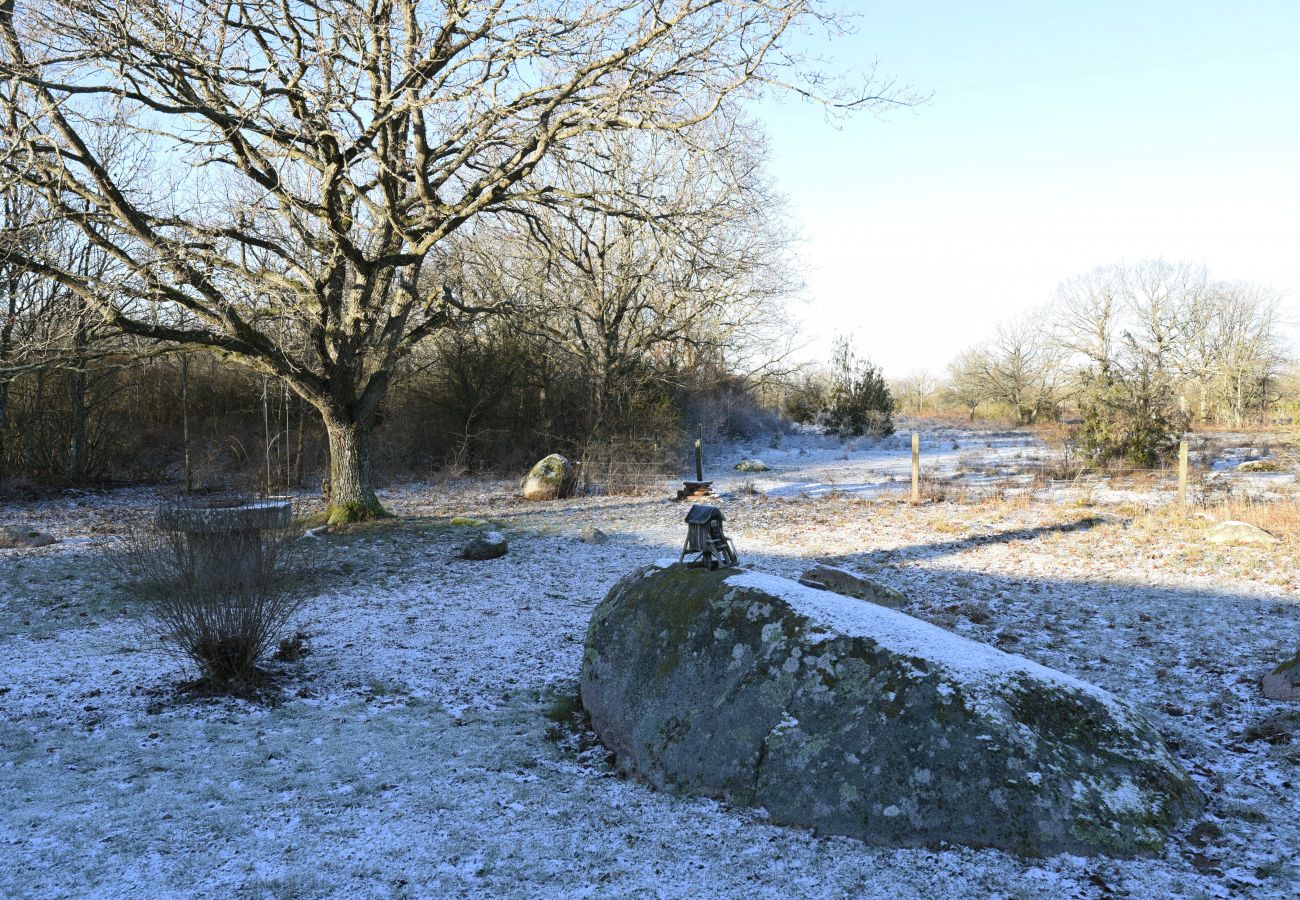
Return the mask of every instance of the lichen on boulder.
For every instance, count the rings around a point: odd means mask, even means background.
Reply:
[[[664,562],[622,578],[595,611],[586,638],[580,694],[596,731],[623,770],[660,789],[717,797],[734,804],[766,809],[772,820],[892,846],[922,846],[947,841],[1033,854],[1106,852],[1121,855],[1160,851],[1168,828],[1201,808],[1200,794],[1153,729],[1132,707],[1098,687],[886,608],[755,572],[692,569]]]
[[[575,493],[577,482],[577,467],[565,457],[559,454],[551,454],[536,463],[525,478],[522,485],[523,496],[526,500],[537,501],[560,499],[571,496]]]

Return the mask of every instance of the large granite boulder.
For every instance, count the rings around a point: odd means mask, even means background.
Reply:
[[[577,467],[565,457],[559,454],[551,454],[541,460],[533,467],[525,478],[522,487],[523,498],[532,501],[541,501],[565,498],[574,495],[577,483]]]
[[[1167,828],[1201,808],[1200,794],[1149,724],[1130,706],[1096,686],[943,630],[897,611],[763,574],[732,569],[711,572],[664,562],[622,578],[595,611],[586,638],[580,694],[596,731],[623,770],[658,788],[722,798],[734,804],[765,808],[773,820],[899,847],[949,841],[1032,854],[1107,852],[1122,855],[1160,851]]]

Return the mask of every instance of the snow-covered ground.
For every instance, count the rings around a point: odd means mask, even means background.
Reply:
[[[746,564],[795,577],[816,558],[872,570],[912,598],[905,611],[1115,691],[1146,710],[1209,797],[1205,819],[1182,828],[1159,859],[1058,857],[1031,860],[970,848],[885,849],[765,823],[761,815],[705,800],[665,796],[615,776],[600,746],[553,716],[574,693],[587,617],[620,574],[679,549],[684,508],[659,496],[586,498],[528,505],[505,480],[405,486],[382,497],[400,519],[306,541],[321,589],[297,621],[312,651],[298,663],[280,663],[284,701],[276,705],[188,698],[175,685],[193,673],[152,648],[133,602],[115,586],[101,542],[150,514],[159,496],[148,489],[84,494],[0,509],[0,523],[46,529],[63,540],[49,548],[0,552],[0,896],[386,897],[417,896],[924,897],[1293,897],[1300,893],[1300,708],[1262,699],[1257,680],[1300,639],[1300,546],[1222,548],[1201,539],[1205,523],[1145,510],[1168,496],[1162,485],[1107,497],[1096,487],[1045,488],[1037,498],[1003,491],[973,503],[903,504],[911,447],[906,435],[848,449],[814,435],[787,436],[714,454],[728,527]],[[1045,452],[1028,434],[927,429],[922,449],[928,473],[1018,464]],[[489,519],[511,539],[508,556],[483,563],[454,557],[468,532],[447,522],[460,513]],[[1295,490],[1292,475],[1244,476],[1223,466],[1224,477],[1279,494]],[[730,465],[760,456],[773,471],[745,476]],[[583,544],[577,533],[591,524],[612,535],[607,544]]]
[[[862,438],[843,440],[812,433],[786,434],[727,448],[721,456],[717,483],[722,490],[744,487],[773,496],[815,497],[828,493],[848,493],[866,497],[896,496],[911,490],[911,426],[919,429],[922,478],[950,492],[974,498],[1000,494],[1032,492],[1038,500],[1072,501],[1086,495],[1090,502],[1164,504],[1173,498],[1177,487],[1176,472],[1168,469],[1154,474],[1121,469],[1108,473],[1064,477],[1057,463],[1063,448],[1049,445],[1038,432],[1024,430],[963,427],[904,421],[895,435],[877,440]],[[1192,490],[1216,495],[1228,492],[1267,497],[1291,495],[1297,491],[1295,450],[1279,451],[1267,437],[1225,432],[1191,437]],[[1265,458],[1282,460],[1291,471],[1271,472],[1238,472],[1235,467],[1244,462]],[[732,466],[743,459],[759,459],[771,468],[767,473],[737,473]],[[1125,476],[1140,475],[1141,485],[1135,488]]]

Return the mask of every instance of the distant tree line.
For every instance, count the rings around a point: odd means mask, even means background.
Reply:
[[[1075,418],[1078,448],[1093,460],[1123,459],[1138,465],[1153,465],[1168,455],[1181,432],[1194,425],[1237,427],[1265,420],[1297,398],[1287,353],[1280,336],[1279,294],[1259,285],[1211,280],[1203,266],[1149,260],[1135,265],[1102,267],[1063,283],[1051,303],[1015,321],[999,323],[992,338],[959,354],[949,365],[943,381],[921,372],[898,380],[893,386],[905,412],[922,413],[942,407],[961,409],[973,420],[978,411],[1007,417],[1018,425]]]

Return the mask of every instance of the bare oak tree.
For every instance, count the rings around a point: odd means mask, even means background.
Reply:
[[[814,0],[330,0],[321,2],[229,0],[0,0],[0,72],[5,100],[0,113],[0,163],[4,176],[42,192],[55,216],[72,222],[115,263],[112,280],[86,278],[33,249],[21,250],[11,260],[75,293],[116,329],[146,338],[208,348],[287,384],[322,416],[330,444],[330,520],[361,519],[383,513],[374,492],[368,443],[398,360],[422,339],[477,309],[435,270],[440,246],[484,217],[541,206],[600,204],[601,197],[576,196],[558,183],[556,172],[602,161],[583,155],[592,133],[683,130],[708,120],[747,90],[775,83],[840,106],[872,106],[909,99],[888,89],[827,98],[825,83],[789,51],[787,38],[801,23],[835,25]],[[120,150],[111,160],[95,151],[108,131]]]

